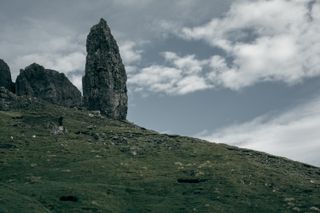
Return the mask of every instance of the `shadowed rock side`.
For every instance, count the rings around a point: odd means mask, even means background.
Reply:
[[[7,89],[4,87],[0,87],[0,111],[6,111],[10,110],[10,105],[11,103],[16,101],[18,99],[16,95],[12,93]]]
[[[10,111],[16,109],[20,110],[23,109],[34,109],[44,104],[41,100],[33,97],[17,96],[13,93],[7,89],[3,87],[0,87],[0,111]]]
[[[4,62],[1,58],[0,61],[0,87],[3,87],[7,89],[12,92],[14,92],[14,83],[12,81],[11,76],[10,69],[6,62]]]
[[[120,120],[125,120],[127,113],[127,101],[128,103],[126,83],[127,78],[125,68],[122,61],[117,43],[111,33],[110,29],[105,20],[101,19],[99,23],[91,28],[91,30],[87,38],[87,53],[85,73],[83,81],[84,105],[90,110],[100,110],[102,114],[110,118]]]
[[[49,102],[55,104],[68,107],[81,106],[81,93],[68,79],[64,74],[53,70],[45,69],[44,67],[34,63],[24,69],[20,71],[20,75],[17,77],[16,84],[16,91],[17,95],[22,96],[27,96],[40,98]]]

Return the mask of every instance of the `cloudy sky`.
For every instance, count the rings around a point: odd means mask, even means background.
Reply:
[[[225,143],[266,152],[315,165],[320,166],[320,1],[312,0],[165,0],[67,0],[0,0],[0,55],[10,66],[14,80],[21,69],[34,62],[67,74],[71,81],[80,89],[85,61],[85,40],[91,26],[97,23],[101,17],[106,19],[118,41],[123,59],[127,68],[129,93],[129,112],[128,119],[142,126],[162,132],[199,137],[215,142]]]

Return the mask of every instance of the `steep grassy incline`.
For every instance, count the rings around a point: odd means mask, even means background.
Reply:
[[[320,169],[296,162],[258,152],[231,147],[226,145],[210,143],[192,138],[159,134],[139,127],[129,123],[110,120],[93,115],[89,112],[70,109],[45,104],[41,104],[24,110],[13,110],[9,112],[0,112],[0,212],[170,212],[300,212],[320,212]],[[51,132],[52,128],[50,123],[56,123],[60,116],[64,116],[64,123],[69,133],[55,137]]]

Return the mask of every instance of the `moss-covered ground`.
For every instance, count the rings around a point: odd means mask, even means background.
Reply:
[[[97,116],[85,110],[68,109],[43,103],[25,110],[14,109],[6,112],[0,111],[0,212],[141,212],[258,212],[320,212],[320,169],[315,167],[262,153],[219,144],[210,143],[193,138],[162,134],[139,127],[131,123],[111,120]],[[68,133],[56,136],[52,134],[52,123],[56,123],[62,115]]]

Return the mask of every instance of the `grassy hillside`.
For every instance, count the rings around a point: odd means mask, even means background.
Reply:
[[[159,134],[139,127],[129,123],[110,120],[93,115],[89,112],[43,104],[39,104],[23,110],[0,111],[0,212],[197,212],[320,212],[320,169],[296,162],[262,153],[219,144],[215,144],[191,138]],[[50,123],[56,123],[60,116],[64,116],[64,123],[69,133],[55,137],[51,132],[52,128]]]

